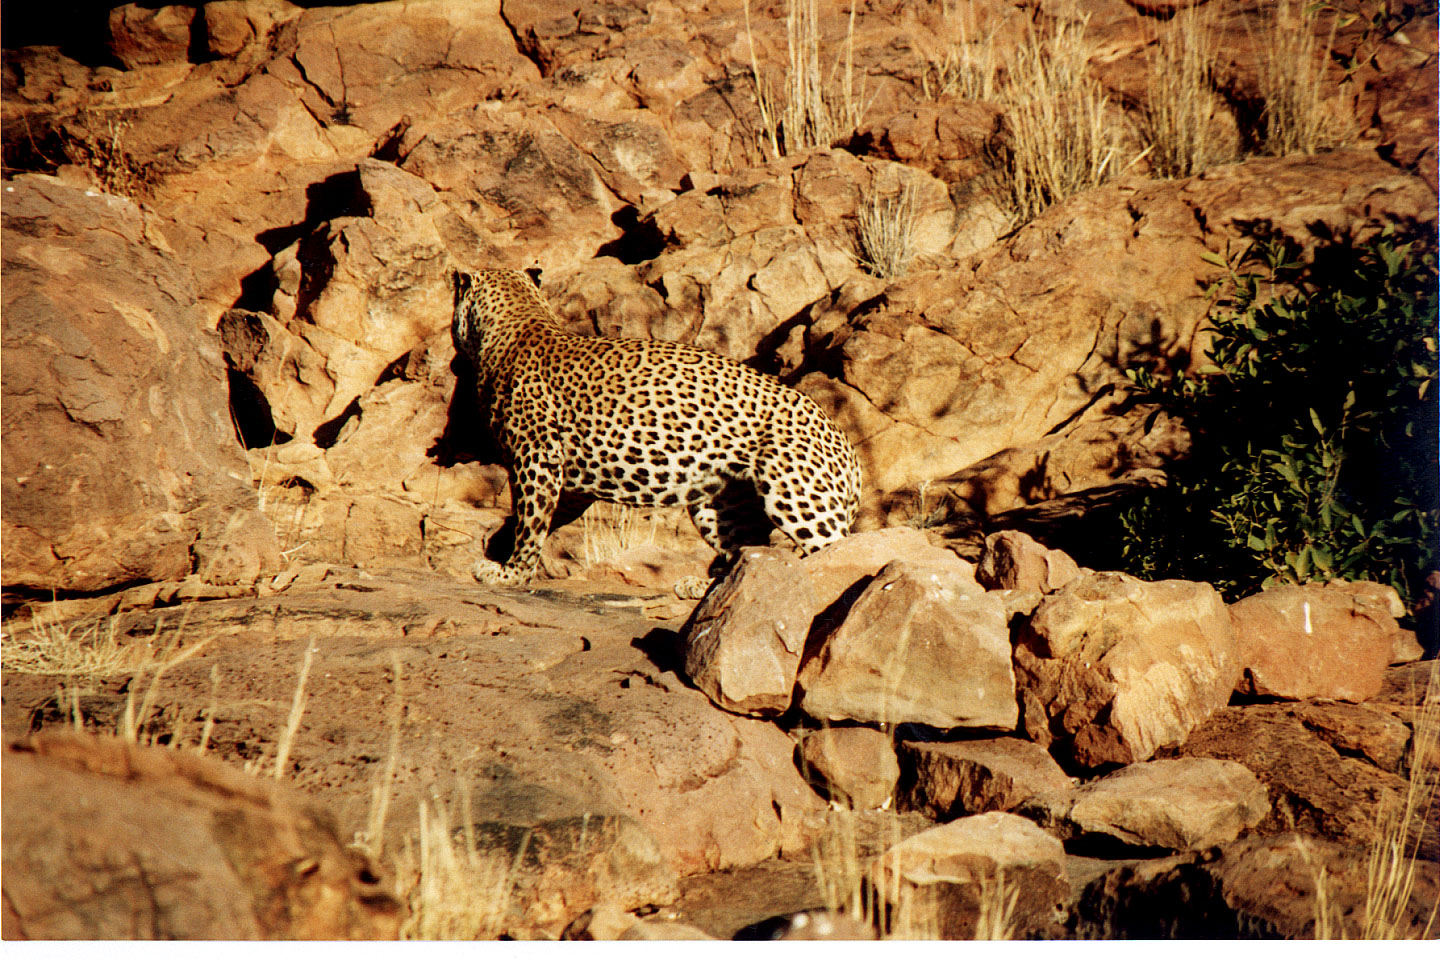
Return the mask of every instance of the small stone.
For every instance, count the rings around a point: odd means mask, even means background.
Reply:
[[[817,774],[829,790],[832,799],[842,800],[857,809],[874,809],[883,806],[893,795],[901,771],[889,735],[868,727],[830,727],[809,734],[801,744],[801,754],[805,764]]]
[[[1010,810],[1039,793],[1068,793],[1075,785],[1045,749],[1028,741],[1009,736],[990,740],[947,742],[906,742],[899,745],[908,784],[902,796],[902,809],[917,810],[942,821],[960,816]]]

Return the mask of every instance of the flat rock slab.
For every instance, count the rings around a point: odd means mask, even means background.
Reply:
[[[920,811],[942,821],[960,816],[1010,810],[1040,793],[1068,793],[1075,785],[1045,749],[1028,741],[1012,737],[954,742],[905,742],[900,745],[904,774],[901,808]]]
[[[1021,808],[1021,813],[1032,815],[1067,841],[1106,838],[1131,847],[1173,850],[1201,849],[1235,839],[1242,831],[1258,824],[1270,811],[1265,788],[1250,770],[1238,763],[1193,758],[1177,760],[1157,760],[1133,765],[1062,794],[1042,795]]]
[[[678,676],[678,622],[646,619],[643,598],[614,594],[580,595],[557,589],[507,593],[408,570],[374,574],[332,569],[324,579],[268,597],[217,601],[125,615],[119,635],[136,643],[179,636],[182,646],[208,639],[201,653],[167,671],[157,686],[146,733],[195,746],[207,716],[215,720],[207,741],[208,753],[270,773],[307,647],[315,649],[306,687],[306,707],[284,772],[332,814],[345,838],[368,829],[376,791],[394,768],[383,841],[391,853],[415,834],[420,801],[445,803],[452,824],[473,822],[485,845],[537,859],[535,877],[551,862],[556,897],[537,895],[517,919],[514,933],[557,932],[590,906],[599,889],[628,908],[674,899],[676,876],[757,862],[803,846],[823,805],[795,768],[793,741],[773,725],[726,713]],[[55,678],[5,671],[3,719],[7,737],[69,718],[54,705]],[[123,676],[105,681],[83,704],[93,723],[113,727],[124,703]]]
[[[1288,704],[1262,704],[1223,708],[1197,729],[1175,753],[1181,756],[1222,758],[1246,765],[1269,788],[1272,811],[1257,827],[1263,833],[1277,833],[1295,829],[1342,842],[1365,844],[1373,839],[1377,805],[1404,794],[1406,780],[1358,758],[1344,754],[1320,735]],[[1437,850],[1433,825],[1427,831],[1426,849]]]
[[[3,935],[5,939],[221,939],[395,939],[403,911],[372,863],[351,849],[319,810],[287,785],[256,779],[211,758],[58,732],[7,748],[3,763]]]
[[[1023,817],[999,811],[964,818],[927,830],[890,847],[871,868],[877,888],[898,908],[907,897],[912,899],[912,909],[924,911],[928,899],[938,911],[939,934],[946,939],[975,939],[978,931],[983,934],[982,911],[994,912],[996,902],[1018,891],[1013,913],[1011,935],[1053,934],[1070,892],[1065,852],[1061,842]]]
[[[1073,934],[1083,939],[1229,939],[1244,938],[1275,939],[1358,938],[1365,934],[1367,850],[1293,832],[1275,836],[1245,838],[1210,851],[1184,854],[1119,866],[1088,884],[1077,901]],[[1420,860],[1408,901],[1398,901],[1393,935],[1406,938],[1420,937],[1440,890],[1440,865]],[[1322,869],[1328,931],[1318,932],[1320,876]]]

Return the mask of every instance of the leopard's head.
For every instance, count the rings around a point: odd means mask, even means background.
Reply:
[[[452,271],[453,308],[452,337],[457,352],[464,353],[478,369],[487,340],[508,329],[526,325],[549,315],[549,310],[531,278],[523,271],[504,269],[486,269],[470,273],[460,270]]]

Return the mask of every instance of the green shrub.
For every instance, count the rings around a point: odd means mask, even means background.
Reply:
[[[1149,368],[1126,371],[1143,396],[1183,418],[1195,436],[1192,455],[1172,470],[1169,485],[1122,514],[1121,565],[1140,576],[1210,580],[1232,599],[1267,584],[1338,578],[1390,582],[1411,605],[1436,559],[1437,500],[1436,343],[1436,263],[1432,235],[1417,233],[1407,242],[1390,227],[1366,246],[1339,242],[1317,248],[1313,264],[1300,264],[1283,242],[1259,242],[1233,264],[1214,256],[1230,275],[1221,283],[1226,296],[1210,319],[1214,337],[1198,374],[1159,377]]]

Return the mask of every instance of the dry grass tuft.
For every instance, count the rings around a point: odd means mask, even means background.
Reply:
[[[891,196],[868,191],[858,211],[857,262],[872,275],[884,279],[898,278],[905,274],[914,255],[913,235],[919,215],[914,184],[907,183]]]
[[[653,544],[659,533],[662,517],[652,511],[647,518],[646,512],[638,508],[605,502],[598,502],[591,505],[582,516],[582,550],[584,564],[591,565],[605,561],[637,548]]]
[[[517,872],[526,850],[524,842],[510,864],[492,852],[478,850],[473,824],[469,815],[458,832],[452,828],[445,804],[437,802],[434,808],[422,801],[419,811],[419,830],[415,840],[407,842],[395,861],[397,896],[409,905],[409,915],[400,928],[402,940],[493,940],[504,934]]]
[[[105,678],[122,674],[131,674],[153,663],[156,653],[153,641],[144,645],[121,639],[120,617],[112,616],[104,620],[76,621],[65,624],[48,622],[34,616],[28,629],[6,631],[0,641],[5,670],[19,673],[58,676],[90,686]]]
[[[858,835],[858,817],[854,812],[841,808],[831,810],[829,825],[812,850],[813,871],[826,909],[849,917],[876,930],[883,939],[903,940],[940,939],[937,903],[933,898],[896,878],[889,889],[877,889],[874,883],[874,860],[863,855]],[[889,846],[900,841],[898,822],[893,821]]]
[[[1419,712],[1414,720],[1407,788],[1401,797],[1382,803],[1377,818],[1376,839],[1372,845],[1367,868],[1367,890],[1365,920],[1360,933],[1362,939],[1400,939],[1410,936],[1409,909],[1425,825],[1436,823],[1437,803],[1437,786],[1440,782],[1440,661],[1433,661]],[[1420,938],[1429,939],[1435,930],[1439,901],[1432,908]]]
[[[1346,939],[1352,934],[1363,940],[1429,939],[1435,934],[1440,902],[1433,904],[1421,930],[1415,931],[1411,907],[1425,829],[1435,821],[1440,780],[1440,660],[1432,664],[1419,712],[1414,716],[1407,786],[1402,795],[1383,798],[1376,813],[1376,827],[1367,862],[1365,903],[1359,930],[1347,930],[1339,908],[1332,902],[1330,878],[1324,865],[1315,863],[1304,840],[1299,841],[1301,854],[1313,872],[1315,885],[1314,939]]]
[[[1328,39],[1322,44],[1315,34],[1316,6],[1299,7],[1291,0],[1277,0],[1270,12],[1260,46],[1264,52],[1259,63],[1259,92],[1264,105],[1261,121],[1261,139],[1264,152],[1275,157],[1293,153],[1311,154],[1341,146],[1353,139],[1356,133],[1354,119],[1337,99],[1327,98],[1326,68],[1333,48],[1337,21],[1333,21]]]
[[[1031,220],[1052,204],[1104,182],[1114,173],[1119,137],[1107,115],[1108,98],[1088,70],[1091,48],[1085,37],[1088,15],[1060,22],[1042,30],[1031,28],[1017,49],[998,98],[1005,109],[1008,137],[997,166],[1004,172],[1002,198],[1021,223]]]
[[[945,2],[942,6],[942,30],[949,35],[943,54],[940,58],[928,58],[922,69],[921,77],[922,93],[931,100],[950,95],[970,101],[989,101],[997,98],[1000,74],[993,38],[971,40],[971,36],[978,36],[973,7],[966,5],[962,14],[958,3]]]
[[[773,158],[811,148],[827,148],[851,134],[859,125],[864,114],[863,94],[855,89],[853,56],[856,5],[852,0],[844,48],[827,76],[822,73],[817,0],[787,0],[786,34],[787,40],[787,66],[780,91],[776,91],[762,73],[755,50],[748,0],[743,8],[753,81],[761,117],[761,142]]]
[[[1213,6],[1185,8],[1157,38],[1147,80],[1147,98],[1139,117],[1140,132],[1147,149],[1151,169],[1162,178],[1190,177],[1208,168],[1236,159],[1237,145],[1218,122],[1224,106],[1215,90],[1219,40],[1215,28]]]

